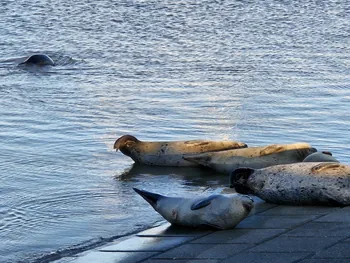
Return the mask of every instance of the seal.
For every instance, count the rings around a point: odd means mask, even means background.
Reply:
[[[173,197],[169,197],[134,188],[133,189],[142,197],[165,219],[172,224],[189,227],[209,227],[222,230],[233,228],[246,217],[247,217],[254,206],[254,202],[252,198],[246,195],[237,194],[219,195],[215,195],[191,198]]]
[[[317,150],[306,143],[295,143],[293,144],[275,144],[263,147],[253,147],[216,152],[212,152],[190,155],[184,155],[184,159],[191,162],[199,164],[203,166],[209,167],[220,173],[230,173],[234,170],[241,167],[260,168],[268,167],[272,165],[293,163],[298,162],[302,162],[308,155],[317,151]]]
[[[219,151],[247,147],[245,143],[233,141],[217,141],[199,140],[179,141],[157,142],[149,142],[141,141],[130,135],[124,135],[115,141],[114,145],[114,149],[119,150],[125,155],[133,159],[135,163],[164,166],[199,166],[196,163],[187,161],[182,158],[184,154],[197,153],[201,153],[211,151]]]
[[[323,152],[316,152],[309,155],[302,161],[305,162],[336,162],[340,163],[339,162],[336,158],[333,157],[331,152],[325,151],[321,151]]]
[[[307,205],[350,206],[350,166],[343,164],[332,162],[301,162],[299,163],[271,166],[263,169],[239,168],[232,172],[230,176],[230,187],[234,187],[237,192],[243,194],[252,194],[257,196],[267,202],[278,204]]]
[[[42,66],[49,65],[53,66],[54,65],[54,61],[47,55],[43,54],[35,54],[30,56],[24,61],[18,64],[21,65],[35,65]]]

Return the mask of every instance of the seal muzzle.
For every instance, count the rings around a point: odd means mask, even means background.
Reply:
[[[252,193],[252,192],[247,183],[248,180],[250,176],[254,171],[254,169],[248,168],[238,168],[231,173],[229,179],[230,188],[235,188],[235,190],[239,193],[244,194],[248,194]]]

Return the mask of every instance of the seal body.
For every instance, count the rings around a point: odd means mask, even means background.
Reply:
[[[245,143],[233,141],[216,141],[198,140],[180,141],[158,142],[147,142],[141,141],[130,135],[125,135],[117,139],[114,145],[114,149],[119,150],[124,154],[132,158],[137,163],[150,165],[171,166],[197,166],[198,164],[193,162],[189,162],[183,159],[183,154],[200,153],[211,151],[219,151],[247,147]]]
[[[37,54],[29,56],[24,62],[23,62],[18,65],[35,65],[42,66],[49,65],[53,66],[54,65],[54,61],[48,55],[42,54]]]
[[[294,163],[303,161],[305,157],[312,153],[316,152],[316,149],[311,147],[308,143],[295,143],[293,144],[276,144],[263,147],[253,147],[216,152],[212,152],[190,155],[184,155],[184,159],[191,162],[197,163],[204,166],[209,167],[221,173],[230,173],[234,170],[241,167],[260,168],[268,167],[272,165]]]
[[[327,151],[323,151],[321,152],[316,152],[309,155],[302,161],[305,162],[339,162],[339,161],[331,155],[333,154]]]
[[[234,171],[230,176],[231,187],[234,187],[238,193],[255,195],[268,202],[279,204],[308,205],[319,205],[342,206],[350,205],[350,166],[343,164],[331,162],[301,162],[299,163],[273,166],[261,169],[240,168]]]
[[[215,195],[192,198],[169,197],[133,188],[139,194],[163,217],[169,222],[173,224],[189,227],[211,227],[217,229],[226,229],[233,228],[249,214],[254,205],[253,199],[246,195],[237,194],[221,195]]]

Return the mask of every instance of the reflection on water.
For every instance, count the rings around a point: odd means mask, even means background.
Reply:
[[[171,177],[178,181],[182,184],[188,186],[199,186],[203,187],[212,188],[228,186],[228,175],[218,173],[212,170],[199,167],[168,167],[150,166],[139,164],[134,163],[131,167],[127,169],[120,175],[116,175],[116,180],[127,181],[141,181],[146,180],[151,177],[156,178],[166,178]]]
[[[192,196],[201,193],[221,192],[228,183],[225,177],[203,169],[136,167],[129,158],[112,150],[115,139],[125,134],[131,134],[142,140],[181,140],[200,139],[217,140],[228,139],[245,142],[250,146],[258,146],[306,141],[319,150],[330,150],[339,161],[349,163],[350,129],[349,109],[350,101],[349,46],[348,42],[350,22],[347,2],[331,1],[306,2],[269,0],[261,2],[235,1],[93,1],[41,0],[27,1],[6,1],[1,4],[0,29],[0,155],[0,252],[2,262],[34,262],[43,256],[50,262],[50,255],[66,255],[85,249],[85,245],[146,228],[163,219],[131,189],[135,187],[174,196]],[[45,53],[57,62],[56,66],[33,69],[17,67],[18,61],[34,53]]]

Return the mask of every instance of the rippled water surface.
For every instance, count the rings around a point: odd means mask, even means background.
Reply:
[[[0,262],[43,262],[71,254],[131,232],[154,225],[162,219],[148,204],[133,192],[132,186],[170,195],[192,195],[202,192],[219,192],[226,187],[227,177],[196,168],[157,168],[133,166],[132,159],[112,150],[114,141],[123,134],[131,134],[143,140],[229,139],[242,141],[252,146],[301,141],[308,142],[320,150],[329,150],[342,162],[349,163],[350,134],[350,30],[350,11],[348,1],[218,1],[129,1],[7,0],[1,2],[0,31],[0,144]],[[57,63],[54,67],[17,67],[25,57],[35,53],[47,53]]]

